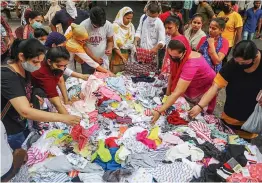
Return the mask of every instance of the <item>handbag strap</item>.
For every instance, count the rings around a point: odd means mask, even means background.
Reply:
[[[1,119],[3,122],[3,119],[7,113],[11,106],[11,102],[9,100],[1,112]],[[5,67],[9,69],[17,75],[17,74],[13,67],[9,65],[5,65],[7,66],[0,66],[2,67],[0,68]]]

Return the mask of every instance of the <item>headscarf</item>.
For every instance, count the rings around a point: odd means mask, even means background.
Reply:
[[[135,29],[132,23],[131,22],[127,25],[124,25],[123,20],[124,15],[129,12],[133,12],[133,10],[129,7],[123,7],[118,13],[115,19],[113,24],[114,36],[114,47],[118,49],[122,48],[123,49],[131,49],[134,41],[135,31]]]
[[[51,0],[51,5],[47,13],[44,17],[46,20],[47,18],[50,24],[52,20],[56,13],[56,12],[61,10],[61,7],[59,5],[57,0]]]
[[[82,25],[78,25],[74,23],[72,23],[71,26],[72,31],[73,35],[76,39],[83,40],[89,39],[88,38],[88,34],[84,26]]]
[[[124,7],[120,10],[119,11],[114,21],[115,24],[116,22],[119,26],[123,26],[127,28],[128,28],[130,27],[132,23],[127,24],[129,25],[124,25],[123,20],[124,15],[129,12],[133,12],[133,10],[129,7]]]
[[[74,19],[77,17],[77,10],[75,6],[75,2],[74,2],[71,0],[67,0],[66,3],[66,10],[69,15]]]
[[[186,49],[186,53],[183,58],[179,63],[171,61],[170,61],[171,79],[172,80],[171,85],[171,92],[173,92],[176,87],[182,71],[182,69],[184,65],[188,59],[191,52],[192,51],[190,45],[188,41],[185,37],[186,36],[177,36],[171,39],[173,40],[177,40],[181,42],[184,45]],[[170,58],[168,59],[171,60]]]

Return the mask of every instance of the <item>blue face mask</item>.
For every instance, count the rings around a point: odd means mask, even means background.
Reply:
[[[42,23],[36,21],[31,25],[33,29],[42,28],[43,24],[42,26]]]

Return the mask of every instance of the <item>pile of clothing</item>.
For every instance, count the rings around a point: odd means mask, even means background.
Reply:
[[[262,155],[256,146],[252,145],[235,135],[233,131],[222,123],[219,119],[212,115],[198,115],[193,121],[188,118],[187,112],[190,108],[186,100],[182,97],[160,117],[156,124],[151,124],[151,111],[160,108],[166,100],[162,89],[166,87],[166,81],[153,76],[142,76],[132,77],[119,74],[115,77],[109,77],[105,74],[95,73],[86,81],[70,78],[66,81],[69,97],[74,97],[80,99],[69,106],[65,106],[70,114],[77,115],[82,118],[80,124],[72,127],[58,122],[50,124],[42,130],[42,135],[35,139],[35,135],[31,135],[25,142],[28,153],[28,161],[30,181],[35,182],[128,182],[184,182],[243,181],[262,181],[261,171],[262,165]]]

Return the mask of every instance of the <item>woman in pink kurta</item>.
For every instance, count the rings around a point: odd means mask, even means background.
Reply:
[[[168,95],[167,101],[164,104],[160,109],[153,111],[153,118],[152,122],[156,122],[159,118],[162,112],[163,112],[173,105],[180,96],[184,96],[188,101],[199,106],[203,111],[203,108],[198,103],[203,95],[212,85],[215,74],[214,70],[210,67],[202,55],[196,52],[192,51],[188,41],[184,36],[177,36],[169,42],[167,49],[166,55],[168,55],[170,62],[170,75],[168,81],[168,85],[166,95]],[[209,113],[212,113],[215,107],[216,101],[216,97],[214,97],[212,101],[209,105],[206,111]]]

